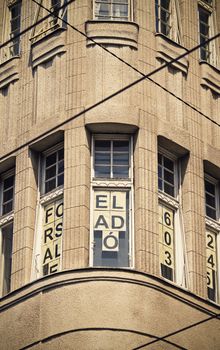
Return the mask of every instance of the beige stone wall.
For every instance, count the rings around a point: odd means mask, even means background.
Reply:
[[[90,240],[91,140],[92,133],[125,133],[134,135],[134,238],[133,257],[135,270],[160,278],[159,259],[157,160],[158,145],[166,148],[178,156],[182,165],[181,197],[180,202],[184,223],[186,271],[191,302],[201,305],[207,297],[206,274],[205,228],[204,159],[214,165],[214,176],[219,180],[220,169],[219,126],[211,122],[220,123],[219,70],[205,67],[200,63],[198,50],[171,67],[165,68],[151,77],[151,81],[145,80],[94,108],[88,111],[88,107],[104,99],[139,78],[141,74],[126,65],[73,29],[69,28],[48,35],[30,45],[31,32],[24,34],[21,41],[21,58],[0,64],[0,169],[8,155],[16,157],[16,173],[12,270],[12,295],[3,300],[3,320],[7,324],[17,322],[25,307],[23,303],[19,308],[17,319],[13,318],[14,306],[9,302],[13,299],[17,303],[16,290],[30,282],[36,225],[36,205],[39,198],[37,161],[42,151],[56,143],[56,130],[64,131],[65,170],[64,191],[64,224],[62,258],[62,270],[87,268],[89,264]],[[197,11],[197,0],[181,0],[180,5],[183,35],[183,42],[178,46],[160,35],[155,35],[155,14],[154,1],[134,0],[134,23],[100,23],[92,20],[92,0],[76,0],[68,6],[68,21],[79,30],[95,39],[108,50],[144,74],[148,73],[182,53],[198,44]],[[113,309],[111,316],[113,320],[116,313],[123,314],[127,306],[129,312],[124,323],[117,315],[118,328],[142,330],[141,325],[153,315],[153,308],[148,315],[147,309],[159,301],[160,305],[154,318],[156,324],[165,307],[167,314],[177,306],[165,294],[158,292],[148,304],[148,294],[142,294],[141,287],[131,291],[125,305],[117,311]],[[27,289],[29,314],[23,323],[35,322],[30,334],[32,338],[23,343],[13,343],[11,334],[8,344],[14,344],[10,350],[17,349],[55,334],[52,316],[58,316],[45,295],[38,295],[32,300]],[[74,303],[72,313],[78,316],[81,311],[71,294],[83,293],[81,304],[89,305],[89,287],[82,291],[82,286],[76,291],[69,287],[59,289],[70,305]],[[22,0],[22,29],[33,23],[37,5],[29,1]],[[69,342],[74,341],[80,350],[81,334],[66,334],[58,344],[64,348]],[[104,283],[100,291],[95,282],[93,287],[94,298],[98,299],[102,292],[108,296],[102,298],[102,306],[108,303],[109,293]],[[111,287],[116,303],[122,304],[123,294],[115,281]],[[175,320],[180,327],[187,325],[186,319],[201,320],[199,316],[184,310],[185,320]],[[30,310],[35,310],[39,318],[43,317],[48,328],[44,334]],[[62,300],[59,291],[51,292],[50,300],[55,299],[57,311]],[[197,350],[189,331],[186,335],[186,347]],[[66,323],[61,325],[62,332],[68,332],[73,321],[70,314]],[[88,342],[100,341],[100,334],[87,335]],[[99,308],[97,327],[104,327],[103,315]],[[0,0],[0,39],[2,32],[2,16],[3,0]],[[169,292],[179,287],[162,280]],[[40,310],[40,302],[48,306],[47,315]],[[52,337],[47,343],[46,348],[56,348]],[[134,335],[133,342],[137,347],[143,340]],[[93,326],[95,308],[89,311],[93,316],[88,328]],[[205,304],[213,312],[219,312],[218,307]],[[205,349],[215,349],[204,338]],[[109,340],[109,332],[103,340],[103,349]],[[181,314],[186,306],[180,303],[177,308]],[[165,319],[158,335],[164,335]],[[220,19],[220,8],[217,0],[217,19]],[[190,106],[208,116],[209,120],[194,110]],[[45,277],[44,289],[51,277]],[[116,345],[124,337],[119,333]],[[142,298],[146,304],[141,312]],[[151,350],[164,348],[161,344]],[[113,327],[113,321],[108,323],[108,327]],[[182,296],[183,292],[178,290],[177,294]],[[117,270],[114,277],[121,274]],[[8,304],[7,315],[4,308]],[[140,312],[140,320],[135,321]],[[41,343],[33,347],[41,348]],[[204,298],[198,300],[194,295]],[[143,330],[148,334],[150,328]],[[97,273],[102,276],[101,268]],[[85,320],[81,317],[79,324]],[[212,331],[207,327],[207,333]]]

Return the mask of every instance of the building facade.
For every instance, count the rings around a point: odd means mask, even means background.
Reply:
[[[218,350],[220,346],[220,122],[220,38],[205,42],[220,32],[220,0],[43,0],[0,0],[0,273],[0,341],[2,350],[35,349],[81,349]],[[197,50],[189,51],[200,44]]]

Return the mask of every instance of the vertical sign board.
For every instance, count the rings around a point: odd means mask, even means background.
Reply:
[[[59,199],[49,204],[44,207],[43,220],[43,225],[42,248],[42,267],[43,275],[46,275],[54,273],[60,270],[62,254],[62,242],[63,220],[63,199]]]
[[[208,298],[211,300],[216,301],[216,297],[217,275],[217,252],[216,239],[216,235],[214,232],[210,231],[206,231],[206,258],[207,278],[207,286]]]
[[[94,266],[129,266],[129,191],[110,190],[104,191],[94,191],[94,214],[93,218],[94,240]]]
[[[174,210],[171,209],[163,204],[159,203],[159,256],[161,272],[162,276],[172,281],[174,280],[175,263],[174,244]]]

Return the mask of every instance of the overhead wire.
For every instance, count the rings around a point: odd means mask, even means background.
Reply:
[[[156,85],[180,101],[188,107],[189,107],[195,111],[199,114],[207,119],[214,124],[220,127],[220,123],[217,122],[198,109],[190,103],[184,100],[180,97],[166,88],[156,81],[148,76],[132,65],[117,55],[106,47],[87,35],[87,34],[83,32],[73,25],[68,22],[67,20],[63,19],[58,15],[56,15],[57,18],[61,20],[67,25],[74,30],[83,36],[88,40],[98,46],[105,51],[138,73],[143,77],[154,83]],[[48,12],[52,15],[54,13],[49,9],[47,8],[36,0],[32,0],[32,3],[33,2]],[[205,41],[204,43],[198,45],[198,48],[205,46],[211,41],[210,39],[214,38],[213,40],[215,39],[220,36],[220,33],[218,33],[215,38],[215,36]],[[168,61],[168,66],[170,66],[174,63],[178,61],[173,59],[172,63]],[[178,60],[182,58],[181,56]],[[165,64],[164,67],[166,66]]]
[[[188,326],[183,327],[176,331],[170,333],[162,337],[156,337],[158,338],[152,341],[141,345],[132,349],[133,350],[138,350],[156,343],[157,342],[161,341],[169,337],[173,336],[182,332],[200,325],[201,324],[203,324],[211,320],[216,318],[220,320],[220,314],[215,314],[205,319],[192,324]]]
[[[208,39],[203,43],[197,45],[175,58],[157,68],[143,76],[130,83],[122,88],[107,96],[97,102],[86,108],[83,108],[81,111],[59,123],[55,126],[35,137],[23,143],[22,144],[6,154],[4,156],[0,157],[0,161],[8,157],[23,148],[35,142],[41,138],[47,135],[61,127],[66,124],[95,108],[111,99],[141,82],[167,67],[171,66],[174,63],[205,45],[210,42],[216,39],[220,36],[220,33],[217,34]],[[64,23],[68,24],[71,27],[75,28],[66,21]],[[55,15],[49,9],[50,15]],[[56,17],[64,21],[65,20],[58,16]],[[210,117],[205,116],[211,121],[212,121]],[[36,0],[31,0],[38,4]],[[74,1],[76,0],[70,0],[69,3]],[[216,122],[219,127],[220,125]]]

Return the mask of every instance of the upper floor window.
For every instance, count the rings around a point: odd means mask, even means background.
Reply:
[[[0,220],[0,296],[4,295],[10,292],[11,286],[11,268],[12,254],[13,232],[13,213],[14,191],[14,169],[13,169],[1,175],[0,194],[1,201]]]
[[[66,28],[67,14],[67,0],[54,0],[46,1],[44,0],[41,2],[43,6],[53,13],[53,15],[48,18],[47,18],[41,23],[37,25],[33,29],[31,35],[31,42],[33,43],[38,40],[43,38],[45,35],[49,34],[58,28]],[[37,21],[43,17],[47,16],[49,13],[47,10],[36,4],[37,8],[36,6],[35,20]]]
[[[161,33],[180,44],[181,42],[181,21],[178,1],[174,0],[155,0],[155,4],[156,24],[156,32]]]
[[[218,190],[217,183],[213,181],[210,180],[210,178],[206,178],[205,181],[205,198],[206,212],[206,216],[215,220],[217,220],[217,216],[218,200]]]
[[[131,19],[131,0],[94,0],[94,18],[100,20],[112,20],[127,21]]]
[[[174,155],[170,154],[167,150],[160,149],[158,156],[158,183],[159,215],[159,252],[160,272],[163,277],[184,287],[186,286],[186,274],[185,267],[183,229],[181,222],[181,204],[179,200],[179,179],[180,175],[178,169],[178,162]]]
[[[57,188],[58,187],[63,186],[64,182],[64,150],[62,147],[58,149],[51,149],[44,154],[43,159],[43,177],[42,192],[46,194],[47,193]]]
[[[199,0],[198,2],[199,28],[199,40],[200,44],[202,44],[217,33],[215,13],[214,2],[212,1]],[[216,43],[217,42],[213,41],[200,47],[200,59],[209,63],[215,66],[217,66],[217,50]]]
[[[14,174],[13,172],[9,172],[2,176],[1,189],[1,215],[5,215],[9,213],[13,210],[14,190]]]
[[[123,140],[118,139],[112,140],[104,140],[96,139],[94,142],[94,176],[97,178],[111,178],[109,179],[129,178],[130,160],[130,146],[129,140]]]
[[[22,3],[21,0],[16,0],[12,1],[4,2],[3,23],[3,29],[2,34],[3,32],[2,38],[0,38],[3,42],[8,40],[11,39],[11,41],[5,46],[1,49],[1,58],[0,56],[1,62],[2,62],[6,61],[15,56],[18,56],[20,53],[20,37],[19,37],[21,26],[21,7]]]
[[[18,36],[16,39],[16,36],[20,34],[21,13],[21,3],[20,1],[16,3],[9,7],[10,13],[10,37],[11,38],[13,39],[10,47],[11,55],[14,56],[19,55],[20,51],[20,39]]]

